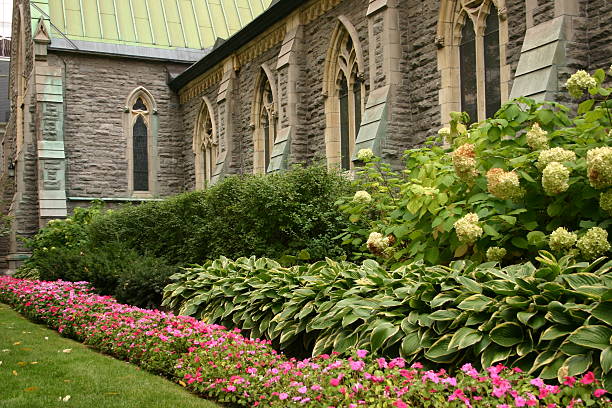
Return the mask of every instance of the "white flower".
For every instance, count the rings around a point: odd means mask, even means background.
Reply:
[[[474,149],[474,145],[472,144],[466,143],[457,148],[452,154],[453,165],[456,173],[459,178],[469,183],[473,182],[474,178],[478,175],[478,171],[476,169],[476,163]]]
[[[567,250],[571,249],[577,240],[577,235],[568,231],[564,227],[560,227],[551,233],[549,240],[549,246],[552,250],[557,251]]]
[[[360,149],[357,154],[357,156],[358,160],[363,161],[369,161],[375,157],[374,153],[373,153],[372,149],[368,148],[364,149]]]
[[[514,171],[507,172],[500,168],[492,168],[486,173],[488,191],[493,195],[504,200],[514,200],[519,199],[523,196],[525,191],[521,188],[518,175]]]
[[[609,234],[603,229],[598,227],[594,227],[589,229],[585,235],[578,240],[577,245],[585,259],[590,260],[599,257],[611,249],[607,239]]]
[[[612,190],[600,194],[600,207],[605,211],[612,215]]]
[[[483,229],[478,225],[479,217],[473,213],[469,213],[463,217],[455,222],[454,225],[455,230],[460,242],[469,244],[473,244],[483,233]]]
[[[562,164],[557,162],[552,162],[547,165],[542,174],[542,185],[545,192],[549,195],[555,195],[566,191],[569,187],[569,180],[570,170]]]
[[[380,255],[389,247],[390,243],[390,238],[383,236],[383,234],[376,232],[372,232],[369,236],[367,241],[367,245],[370,251],[375,254]]]
[[[489,247],[486,253],[487,260],[493,262],[499,262],[505,257],[507,252],[505,248],[497,247]]]
[[[598,86],[596,80],[584,70],[579,70],[570,77],[565,84],[571,96],[575,98],[579,98],[583,96],[583,90],[591,88]]]
[[[536,165],[540,170],[544,169],[549,163],[556,162],[562,163],[565,162],[571,162],[576,160],[576,156],[574,152],[569,150],[564,149],[560,147],[555,147],[555,148],[544,150],[540,152],[538,157],[538,161]]]
[[[604,188],[612,186],[612,147],[606,146],[592,149],[587,152],[587,173],[591,186],[598,189]]]
[[[549,148],[548,141],[547,132],[541,129],[541,128],[537,122],[532,125],[530,130],[526,133],[527,144],[534,150],[540,150]]]
[[[354,202],[363,203],[367,203],[371,201],[372,199],[371,195],[366,191],[360,190],[362,191],[357,191],[354,196],[353,199]]]
[[[450,128],[446,127],[444,127],[438,130],[438,135],[445,137],[446,137],[450,136],[451,132]]]

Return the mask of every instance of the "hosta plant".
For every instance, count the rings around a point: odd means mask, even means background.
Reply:
[[[550,253],[542,252],[538,259],[539,267],[529,263],[498,268],[495,263],[478,264],[458,260],[447,266],[428,267],[416,262],[390,271],[369,259],[361,265],[328,260],[314,264],[285,268],[269,259],[241,258],[235,261],[222,258],[174,275],[175,282],[166,287],[164,304],[184,314],[196,316],[206,321],[244,329],[254,337],[266,337],[289,351],[306,350],[314,355],[332,351],[345,353],[357,348],[367,349],[377,355],[392,357],[401,356],[411,361],[421,360],[433,364],[455,364],[478,361],[483,368],[502,361],[547,379],[576,375],[592,370],[599,376],[610,377],[612,364],[612,284],[611,261],[600,260],[593,263],[573,263],[568,255],[557,261]]]

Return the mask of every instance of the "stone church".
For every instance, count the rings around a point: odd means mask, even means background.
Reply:
[[[13,217],[12,232],[0,245],[1,268],[12,269],[28,255],[17,237],[30,236],[51,219],[65,217],[74,208],[98,199],[112,204],[153,200],[193,189],[201,189],[227,175],[281,171],[297,163],[325,160],[329,166],[349,170],[354,166],[358,149],[369,148],[389,161],[398,162],[404,150],[418,144],[447,122],[450,111],[467,111],[474,122],[493,115],[504,102],[518,96],[567,102],[562,84],[576,69],[608,68],[612,62],[612,0],[14,0],[10,78],[11,112],[1,147],[0,182],[4,211]]]

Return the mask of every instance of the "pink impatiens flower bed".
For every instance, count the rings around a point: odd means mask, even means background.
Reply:
[[[93,294],[85,282],[43,282],[0,277],[0,299],[31,319],[42,322],[64,334],[90,345],[103,352],[139,365],[150,371],[162,374],[195,392],[216,400],[241,406],[278,407],[290,406],[333,407],[490,407],[499,408],[522,407],[547,407],[610,406],[609,395],[590,371],[580,378],[566,377],[561,385],[548,384],[538,378],[530,377],[517,368],[511,369],[499,364],[480,372],[468,363],[451,374],[444,370],[428,370],[418,363],[408,366],[403,359],[370,358],[365,350],[357,350],[354,356],[347,359],[332,355],[322,355],[312,359],[294,360],[276,352],[266,340],[244,338],[238,330],[228,330],[221,326],[207,324],[192,318],[118,304],[114,299]]]

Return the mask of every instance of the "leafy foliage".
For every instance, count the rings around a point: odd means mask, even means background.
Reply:
[[[165,258],[171,263],[184,265],[201,262],[221,256],[235,257],[256,255],[279,259],[284,257],[287,262],[295,262],[296,257],[306,260],[343,255],[344,252],[333,238],[346,226],[346,221],[335,205],[337,199],[351,190],[349,181],[338,173],[330,172],[323,166],[314,166],[307,168],[296,168],[285,173],[260,176],[231,176],[205,191],[182,194],[161,202],[151,202],[107,212],[95,219],[89,232],[92,243],[98,245],[113,241],[120,241],[139,252]]]
[[[352,223],[340,237],[344,244],[353,248],[354,258],[375,258],[392,266],[421,259],[428,264],[448,264],[451,260],[466,258],[481,262],[485,260],[488,248],[497,247],[492,253],[502,258],[505,263],[518,263],[533,259],[538,250],[548,249],[550,233],[561,227],[577,233],[580,239],[589,228],[598,227],[612,234],[608,201],[612,203],[612,100],[608,100],[611,90],[601,87],[606,75],[601,69],[594,74],[595,87],[589,89],[591,97],[580,104],[577,116],[570,118],[570,109],[556,103],[536,103],[533,99],[521,98],[505,104],[494,117],[466,128],[469,119],[466,114],[453,113],[450,128],[442,129],[439,136],[429,141],[424,147],[406,151],[406,169],[396,172],[378,159],[369,161],[356,179],[355,187],[363,192],[340,201],[341,207]],[[581,250],[555,247],[555,254],[561,256],[569,253],[590,261],[611,248],[603,243],[595,252],[583,245]],[[467,236],[461,236],[454,224],[470,213],[478,216]],[[388,248],[366,247],[366,241],[373,232],[387,236],[391,242]]]
[[[497,362],[508,362],[545,378],[579,374],[591,369],[610,376],[610,351],[612,291],[611,261],[573,264],[568,256],[556,261],[549,253],[542,252],[538,268],[529,263],[497,269],[494,263],[477,264],[457,260],[447,267],[411,264],[389,271],[370,259],[360,266],[346,262],[322,261],[314,264],[285,268],[270,259],[241,258],[235,261],[223,258],[187,270],[174,276],[175,282],[166,287],[164,304],[209,322],[235,326],[250,331],[251,336],[272,339],[284,349],[306,349],[316,355],[332,350],[343,353],[356,348],[365,348],[377,354],[427,360],[434,363],[459,363],[477,360],[485,368]]]

